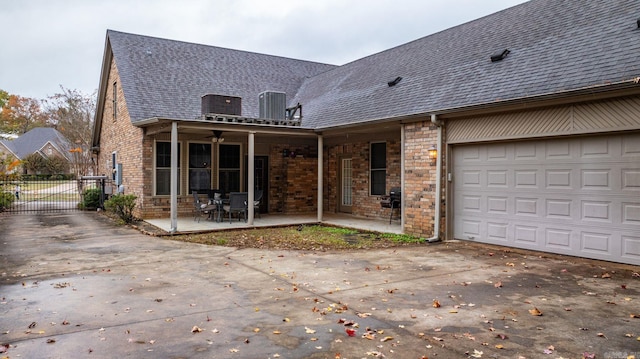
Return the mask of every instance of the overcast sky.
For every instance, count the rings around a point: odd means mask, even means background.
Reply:
[[[12,94],[39,99],[61,92],[60,86],[90,94],[97,90],[107,29],[275,55],[340,65],[360,58],[516,5],[525,0],[179,0],[7,0],[0,3],[0,29],[3,36],[0,42],[0,88]]]

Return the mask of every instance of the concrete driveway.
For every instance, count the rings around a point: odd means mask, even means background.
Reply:
[[[344,252],[273,251],[205,246],[146,236],[126,227],[116,227],[95,212],[0,216],[0,345],[0,358],[374,358],[583,358],[615,358],[640,357],[640,269],[636,267],[459,242],[452,242],[399,249]]]

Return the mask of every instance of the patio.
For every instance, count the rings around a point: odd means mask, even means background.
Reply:
[[[178,233],[200,232],[263,227],[273,227],[289,225],[312,224],[318,224],[316,213],[294,214],[264,214],[259,218],[254,218],[254,224],[251,225],[233,218],[230,224],[228,219],[218,222],[204,218],[199,221],[195,220],[193,216],[178,218],[177,229]],[[402,234],[402,229],[399,220],[393,220],[390,225],[388,219],[379,219],[359,217],[345,214],[333,214],[325,213],[322,223],[329,225],[385,233],[391,233]],[[163,218],[161,219],[145,219],[146,222],[169,233],[171,226],[171,218]]]

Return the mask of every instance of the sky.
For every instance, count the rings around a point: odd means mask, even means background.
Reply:
[[[4,34],[0,42],[0,89],[19,96],[40,99],[62,92],[61,87],[92,95],[98,87],[107,29],[138,34],[339,65],[382,51],[525,2],[525,0],[180,0],[5,0],[0,3],[0,32]]]

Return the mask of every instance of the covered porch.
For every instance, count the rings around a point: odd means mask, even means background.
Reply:
[[[199,232],[208,232],[238,229],[259,228],[301,225],[314,225],[319,223],[328,225],[374,232],[402,234],[402,228],[398,219],[394,219],[389,224],[389,219],[373,218],[367,218],[344,214],[339,214],[325,213],[321,222],[319,222],[316,213],[305,213],[301,214],[265,214],[253,221],[253,224],[235,219],[218,222],[202,218],[199,222],[192,217],[179,217],[176,234]],[[157,219],[146,219],[144,221],[168,233],[172,232],[171,218],[159,218]]]

